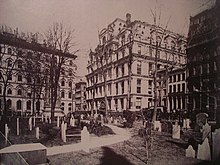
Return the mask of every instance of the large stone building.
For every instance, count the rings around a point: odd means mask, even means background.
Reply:
[[[50,106],[51,108],[50,99],[50,95],[49,72],[51,60],[51,56],[55,54],[55,60],[58,56],[58,54],[68,59],[64,65],[61,72],[57,103],[55,110],[56,113],[67,113],[73,109],[72,100],[72,93],[74,90],[74,74],[76,67],[74,63],[75,55],[61,53],[56,50],[46,47],[45,44],[40,44],[34,41],[22,39],[15,33],[11,33],[5,32],[3,28],[0,34],[0,102],[0,109],[2,113],[4,108],[5,103],[3,97],[4,90],[6,90],[6,103],[8,112],[15,112],[23,114],[26,113],[33,114],[37,112],[42,112],[50,114]],[[71,55],[71,58],[67,57]]]
[[[95,50],[90,52],[88,66],[87,65],[88,73],[86,76],[87,80],[87,99],[88,109],[98,110],[102,105],[107,102],[106,109],[116,111],[121,111],[126,109],[135,110],[152,106],[154,101],[153,99],[154,87],[154,74],[155,68],[160,69],[167,67],[172,67],[181,66],[186,63],[186,39],[180,35],[154,25],[136,20],[132,22],[130,14],[126,14],[126,21],[118,18],[116,19],[100,32],[99,37],[100,40],[98,45]]]
[[[188,36],[187,59],[187,72],[188,94],[188,108],[191,113],[196,114],[200,112],[204,112],[208,113],[211,120],[216,120],[218,117],[218,122],[220,122],[220,112],[219,114],[220,99],[220,63],[220,2],[217,0],[214,6],[190,18],[190,24]]]

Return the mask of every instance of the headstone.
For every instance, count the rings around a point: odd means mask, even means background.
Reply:
[[[110,120],[112,124],[113,122],[113,117],[111,115]]]
[[[70,126],[75,126],[75,119],[73,115],[72,115],[70,119]]]
[[[32,117],[30,117],[29,120],[29,130],[32,131]]]
[[[39,127],[36,127],[36,138],[39,139]]]
[[[186,119],[186,128],[189,129],[190,127],[190,119]]]
[[[42,113],[41,118],[42,123],[43,122],[44,118]]]
[[[213,157],[212,157],[214,162],[216,160],[219,158],[220,158],[220,128],[218,129],[216,129],[215,132],[212,133],[213,148],[212,146],[213,150],[213,152],[212,153]]]
[[[176,139],[180,139],[180,125],[179,127],[178,122],[176,122],[174,126],[173,124],[172,134],[172,138]]]
[[[7,145],[8,137],[8,127],[6,123],[5,125],[5,142]]]
[[[84,116],[82,113],[80,116],[81,120],[83,120]]]
[[[66,143],[66,135],[67,123],[64,124],[63,137],[63,142]]]
[[[160,121],[155,121],[154,124],[154,130],[157,130],[157,128],[160,133],[161,131],[161,125]]]
[[[96,112],[94,115],[95,120],[98,116],[98,114]]]
[[[35,128],[36,120],[35,115],[33,118],[33,125]]]
[[[205,160],[210,161],[211,159],[210,146],[209,145],[208,138],[206,138],[201,145],[199,144],[198,148],[197,159]]]
[[[48,116],[49,122],[51,125],[51,118],[52,117]]]
[[[61,139],[64,140],[64,121],[62,121],[61,128]]]
[[[57,118],[57,127],[59,127],[60,119],[58,115]]]
[[[19,135],[20,134],[19,129],[19,118],[17,118],[17,135]]]
[[[118,123],[117,119],[114,119],[114,124],[117,124]]]
[[[195,151],[191,145],[190,144],[186,150],[186,157],[190,157],[195,158]]]
[[[82,131],[81,134],[81,141],[82,147],[85,152],[89,152],[89,148],[90,150],[89,146],[90,140],[90,136],[86,126],[84,126]]]

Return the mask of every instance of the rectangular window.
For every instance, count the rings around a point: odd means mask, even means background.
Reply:
[[[138,54],[141,54],[141,46],[139,44],[138,49]]]
[[[170,76],[169,79],[169,83],[172,83],[172,76]]]
[[[181,81],[181,76],[182,75],[178,74],[178,81]]]
[[[124,94],[124,82],[125,81],[121,82],[121,84],[122,94]]]
[[[137,64],[137,74],[141,74],[141,63],[139,61]]]
[[[173,82],[176,82],[176,75],[173,75]]]
[[[173,87],[173,91],[175,94],[176,90],[176,85],[174,85]]]
[[[169,93],[172,93],[172,85],[169,85]]]
[[[123,64],[121,70],[122,68],[122,76],[124,76],[124,66]]]
[[[116,77],[120,76],[119,75],[118,67],[116,67]]]
[[[137,93],[141,93],[141,79],[137,79]]]
[[[116,83],[116,96],[118,93],[118,83]]]
[[[141,109],[141,98],[137,97],[136,100],[136,109]]]
[[[22,75],[18,75],[18,81],[22,81]]]
[[[182,81],[186,80],[185,79],[185,73],[182,73]]]
[[[183,82],[182,87],[182,92],[185,92],[185,84]]]
[[[178,92],[180,92],[180,84],[178,84]]]

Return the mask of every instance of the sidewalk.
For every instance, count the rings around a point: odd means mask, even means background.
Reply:
[[[131,138],[131,135],[128,130],[121,128],[120,128],[116,126],[110,125],[107,124],[106,126],[110,127],[113,131],[116,134],[114,135],[107,135],[99,137],[91,137],[90,135],[90,149],[109,145],[113,144],[127,140]],[[72,152],[76,151],[83,150],[83,147],[84,148],[82,143],[77,143],[73,144],[60,146],[58,146],[47,148],[47,156],[49,156],[64,153]]]

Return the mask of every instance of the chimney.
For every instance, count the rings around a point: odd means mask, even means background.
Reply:
[[[131,24],[131,15],[132,14],[128,13],[126,15],[126,24],[128,28]]]

